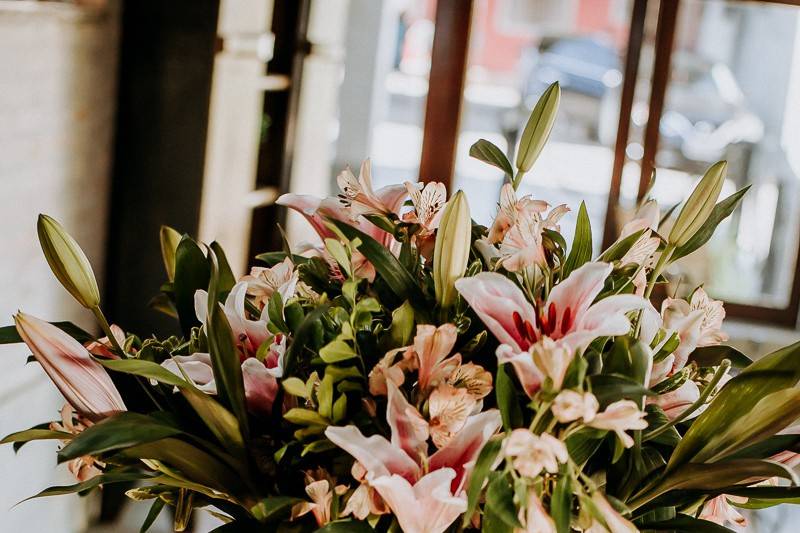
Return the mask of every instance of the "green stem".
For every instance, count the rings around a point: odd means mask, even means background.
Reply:
[[[725,358],[720,364],[711,380],[703,390],[697,400],[693,403],[677,417],[671,421],[650,432],[643,435],[643,441],[651,440],[657,437],[687,418],[700,407],[705,404],[707,399],[712,393],[722,378],[727,372],[731,365],[730,361]]]
[[[101,328],[104,332],[109,340],[113,349],[117,351],[122,356],[126,356],[125,352],[114,335],[109,324],[98,305],[90,309],[100,324]]]
[[[652,277],[647,286],[644,297],[649,299],[656,283],[659,277],[668,263],[675,249],[674,245],[668,244],[662,253],[657,262],[652,273]]]

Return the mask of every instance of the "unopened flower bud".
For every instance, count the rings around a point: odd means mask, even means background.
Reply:
[[[721,161],[711,166],[707,171],[685,203],[679,214],[675,223],[672,228],[668,238],[669,243],[675,246],[681,246],[688,242],[707,220],[715,206],[720,194],[726,176],[727,162]]]
[[[441,307],[445,308],[451,306],[456,298],[455,281],[463,276],[468,264],[471,241],[471,227],[472,223],[468,203],[463,191],[458,191],[448,202],[444,210],[435,240],[433,274],[436,298]]]

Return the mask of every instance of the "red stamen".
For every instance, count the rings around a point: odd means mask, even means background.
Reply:
[[[568,306],[564,312],[561,325],[561,333],[566,334],[570,330],[572,326],[572,322],[573,318],[571,314],[571,310]]]
[[[554,302],[551,302],[548,308],[548,316],[547,321],[550,334],[554,330],[556,326],[557,316],[556,308]]]
[[[525,321],[525,326],[527,331],[527,335],[529,340],[534,343],[536,342],[537,338],[536,332],[533,326],[529,321]]]

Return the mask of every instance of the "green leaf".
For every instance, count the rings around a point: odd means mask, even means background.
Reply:
[[[732,530],[709,521],[700,519],[684,514],[678,514],[675,518],[668,520],[638,524],[637,525],[641,530],[650,531],[667,531],[675,533],[732,533]]]
[[[409,344],[413,335],[415,322],[413,306],[406,300],[404,303],[393,311],[391,325],[387,333],[386,346],[386,352],[390,349],[405,346]]]
[[[146,533],[158,517],[162,510],[165,505],[165,501],[160,498],[155,498],[147,515],[140,529],[140,533]]]
[[[599,374],[590,376],[588,378],[592,393],[596,396],[601,406],[606,406],[615,401],[622,399],[631,399],[638,402],[643,396],[655,396],[655,393],[643,385],[624,376],[613,374]]]
[[[486,508],[491,510],[500,520],[508,526],[514,528],[522,528],[517,515],[517,511],[514,501],[514,489],[509,483],[504,473],[495,473],[491,478],[486,493]]]
[[[403,300],[407,300],[418,310],[427,312],[425,298],[417,282],[411,274],[390,251],[370,236],[344,222],[332,220],[331,222],[351,241],[358,239],[362,242],[358,246],[358,250],[367,258],[396,295]]]
[[[503,171],[510,180],[513,176],[514,172],[511,164],[503,151],[493,143],[485,139],[480,139],[472,145],[469,150],[469,155],[472,157],[496,167]]]
[[[680,467],[675,471],[663,477],[653,484],[639,492],[629,504],[630,508],[635,509],[666,492],[680,490],[698,490],[707,492],[742,484],[751,484],[774,477],[784,478],[796,483],[797,477],[790,468],[782,464],[770,461],[754,459],[738,459],[707,464],[697,463],[689,463]]]
[[[119,471],[113,471],[101,474],[83,482],[66,486],[53,486],[43,490],[35,495],[25,499],[23,502],[36,498],[63,495],[89,491],[101,485],[142,480],[151,478],[152,474],[139,470],[124,469]]]
[[[51,324],[57,327],[81,343],[85,343],[95,339],[94,335],[91,335],[79,327],[70,322],[63,321],[61,322],[51,322]],[[14,325],[0,327],[0,345],[5,344],[9,344],[22,343],[23,341],[19,335]]]
[[[557,533],[571,533],[570,524],[572,508],[572,497],[571,476],[563,473],[558,480],[552,495],[550,505],[551,515],[555,523]]]
[[[367,522],[352,520],[342,520],[338,521],[332,522],[316,530],[316,533],[372,533],[375,531]]]
[[[208,288],[211,272],[208,262],[203,252],[194,240],[185,235],[178,245],[175,255],[175,278],[174,282],[175,306],[179,316],[181,327],[185,336],[189,334],[191,328],[200,325],[195,312],[194,297],[196,290],[204,290]]]
[[[239,355],[235,345],[233,333],[221,304],[214,302],[210,306],[207,327],[207,334],[209,350],[213,373],[217,387],[218,397],[223,404],[228,406],[236,417],[243,435],[247,435],[248,422],[241,363]]]
[[[157,461],[177,470],[188,481],[227,494],[243,494],[247,492],[243,485],[244,481],[241,476],[211,454],[184,441],[172,437],[132,447],[119,452],[121,456]],[[173,475],[169,469],[166,473]]]
[[[284,390],[291,395],[304,398],[308,398],[308,395],[305,384],[303,381],[296,377],[290,377],[285,379],[281,380],[281,384]]]
[[[132,412],[121,412],[89,427],[79,434],[66,446],[58,452],[58,462],[62,463],[86,455],[96,455],[106,452],[149,442],[183,433],[180,429],[148,416]]]
[[[710,240],[718,225],[733,212],[749,189],[750,184],[715,205],[708,218],[703,224],[685,244],[676,248],[671,257],[671,261],[675,261],[697,250]]]
[[[688,362],[694,362],[700,367],[706,367],[717,366],[723,359],[728,359],[734,367],[743,368],[749,366],[753,361],[747,356],[738,350],[730,346],[718,345],[713,346],[707,346],[698,348],[688,357]]]
[[[498,367],[495,387],[495,393],[498,407],[500,411],[504,429],[509,431],[522,425],[522,413],[517,396],[517,392],[512,379],[509,375],[508,365],[503,365]]]
[[[328,425],[328,421],[315,411],[302,408],[292,408],[283,415],[284,419],[294,424],[309,426],[307,425],[319,425],[326,426]]]
[[[353,348],[346,342],[341,340],[333,340],[319,350],[319,354],[323,361],[330,364],[348,360],[357,357],[357,355]]]
[[[766,439],[784,429],[800,416],[800,389],[791,388],[770,394],[761,399],[749,412],[737,419],[735,424],[730,424],[720,429],[693,457],[694,462],[714,462],[730,454]]]
[[[607,432],[591,428],[582,428],[568,437],[565,442],[567,446],[570,457],[577,465],[582,465],[592,457],[602,443]]]
[[[630,249],[642,235],[646,230],[642,229],[612,244],[608,249],[603,252],[598,260],[600,261],[609,262],[615,261],[621,259]]]
[[[767,355],[755,362],[729,381],[720,391],[702,414],[697,417],[685,434],[668,462],[667,471],[675,470],[679,466],[690,461],[722,430],[747,413],[763,398],[772,393],[795,386],[800,378],[800,366],[796,363],[800,355],[800,342]]]
[[[284,375],[291,375],[299,357],[306,345],[312,338],[312,330],[323,315],[327,313],[330,308],[326,303],[318,307],[306,315],[303,321],[294,333],[290,341],[289,347],[284,355]]]
[[[210,244],[211,251],[213,251],[218,263],[218,272],[217,291],[219,295],[227,295],[236,283],[236,280],[223,249],[219,243],[215,241]]]
[[[73,434],[65,432],[46,429],[34,428],[26,430],[12,433],[0,440],[0,445],[11,443],[24,443],[36,440],[71,440],[74,436]]]
[[[467,509],[464,515],[464,519],[463,526],[467,527],[477,506],[484,483],[488,477],[497,459],[502,447],[503,435],[498,435],[488,440],[478,455],[475,465],[469,479]]]
[[[228,446],[237,449],[241,449],[243,445],[243,438],[241,434],[237,419],[211,396],[201,392],[193,384],[188,382],[159,365],[150,361],[135,359],[104,360],[97,358],[98,362],[108,369],[140,376],[155,380],[161,383],[178,387],[197,413],[219,440]]]
[[[291,510],[292,506],[304,500],[295,497],[281,496],[274,496],[262,500],[252,507],[250,511],[257,520],[264,523],[287,517]]]
[[[569,274],[587,262],[591,260],[592,254],[592,237],[591,224],[584,201],[581,203],[577,217],[576,227],[571,250],[562,268],[562,279],[568,278]]]
[[[193,386],[191,384],[160,365],[151,361],[140,359],[108,359],[96,358],[95,360],[103,366],[111,370],[118,372],[135,375],[151,379],[163,384],[175,386],[180,388]]]

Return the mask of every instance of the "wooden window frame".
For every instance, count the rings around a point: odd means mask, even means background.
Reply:
[[[454,175],[460,115],[463,97],[455,99],[454,95],[463,95],[469,45],[469,39],[473,0],[438,0],[431,63],[429,90],[427,102],[419,178],[423,182],[434,180],[443,181],[450,190]],[[639,199],[644,195],[654,167],[659,138],[659,126],[670,76],[672,51],[675,37],[680,0],[660,0],[655,42],[655,55],[649,102],[649,114],[644,136],[644,147],[638,191]],[[626,157],[625,152],[630,130],[629,118],[631,113],[644,33],[644,23],[648,0],[634,0],[632,9],[618,126],[603,237],[603,244],[610,244],[617,233],[615,215],[619,202],[622,172]],[[726,302],[728,316],[790,327],[796,327],[800,302],[800,246],[798,246],[793,282],[787,307],[779,308]],[[800,0],[751,0],[757,2],[800,6]]]

